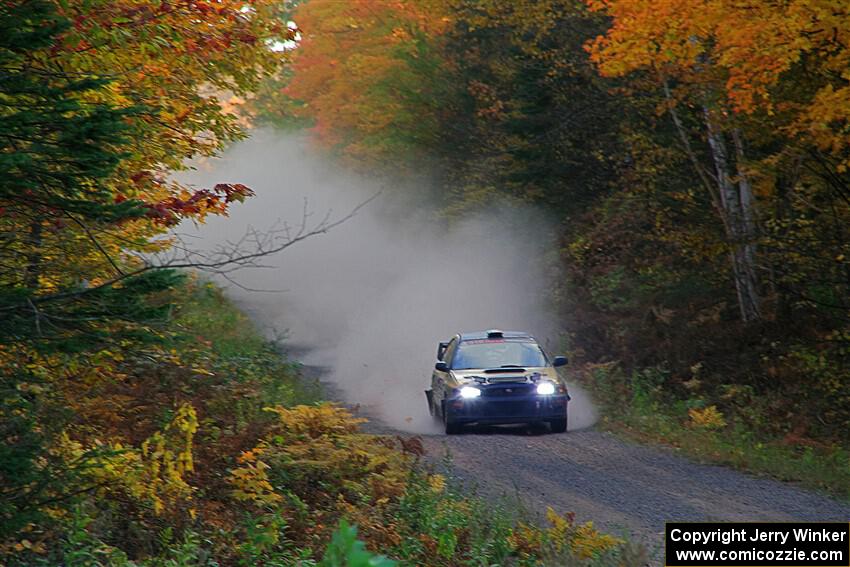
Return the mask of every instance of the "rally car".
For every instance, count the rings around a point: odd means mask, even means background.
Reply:
[[[437,360],[432,376],[431,389],[425,391],[431,415],[441,420],[447,434],[459,433],[465,424],[481,424],[548,423],[552,432],[561,433],[567,430],[567,406],[570,398],[566,384],[554,368],[568,363],[565,356],[555,356],[550,360],[533,337],[525,332],[484,331],[461,333],[438,345]]]

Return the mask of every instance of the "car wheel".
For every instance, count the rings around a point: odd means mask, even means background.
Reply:
[[[460,433],[463,426],[450,420],[448,416],[446,410],[444,402],[441,406],[442,419],[444,426],[446,435],[454,435]]]
[[[552,433],[563,433],[567,431],[567,417],[560,419],[550,420],[549,425],[550,423],[550,428]]]

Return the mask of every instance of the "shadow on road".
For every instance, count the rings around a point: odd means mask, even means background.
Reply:
[[[470,435],[493,436],[497,435],[510,436],[538,436],[551,434],[549,428],[544,424],[520,424],[516,425],[479,425],[465,426],[459,435]]]

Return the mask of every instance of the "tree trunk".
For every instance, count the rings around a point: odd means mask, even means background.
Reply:
[[[730,256],[740,312],[743,322],[751,322],[761,319],[761,301],[755,264],[756,247],[755,243],[756,229],[753,193],[750,182],[742,168],[744,153],[742,141],[738,132],[733,133],[736,155],[736,179],[732,178],[729,155],[724,134],[717,125],[708,107],[704,105],[703,109],[706,122],[709,144],[716,174],[716,182],[720,199],[720,211],[731,247]]]
[[[755,203],[751,183],[743,166],[745,159],[743,142],[739,129],[734,129],[732,136],[736,151],[736,165],[738,184],[741,224],[742,232],[741,245],[744,262],[743,266],[745,279],[743,283],[747,289],[748,306],[749,318],[745,317],[745,321],[762,319],[759,283],[756,265],[757,239],[757,229],[755,213]]]

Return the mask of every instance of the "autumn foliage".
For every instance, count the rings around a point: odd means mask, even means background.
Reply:
[[[553,551],[570,555],[580,544],[582,556],[610,554],[619,543],[552,514],[560,528],[552,532],[526,526],[513,538],[515,524],[489,517],[482,503],[448,491],[446,478],[421,468],[422,444],[418,440],[367,435],[359,431],[360,420],[338,406],[316,403],[317,390],[211,284],[153,260],[159,252],[185,253],[173,230],[181,222],[200,223],[253,195],[252,189],[232,179],[203,188],[183,186],[170,175],[193,159],[214,155],[241,136],[248,117],[240,106],[265,85],[286,75],[287,45],[299,33],[288,21],[291,6],[273,0],[85,1],[24,0],[0,3],[0,452],[0,564],[12,566],[107,565],[117,567],[175,565],[340,565],[358,561],[389,567],[396,562],[373,554],[375,550],[420,565],[466,565],[514,560],[532,564]],[[400,141],[420,117],[410,115],[388,123],[375,95],[407,71],[386,53],[416,59],[421,53],[407,48],[409,39],[439,32],[448,22],[433,15],[439,4],[354,2],[349,5],[316,1],[313,6],[325,14],[305,23],[348,34],[317,59],[316,89],[334,88],[341,76],[360,76],[363,82],[316,105],[327,114],[316,124],[329,143],[345,146],[334,127],[358,134],[394,126]],[[379,155],[368,143],[346,146],[349,155]],[[413,80],[406,82],[412,98],[424,96]]]
[[[407,175],[427,167],[448,217],[498,201],[540,204],[561,227],[558,244],[567,277],[551,284],[575,358],[595,363],[620,363],[630,372],[651,369],[664,378],[665,407],[676,408],[678,424],[688,428],[690,407],[720,432],[743,428],[774,443],[811,438],[824,447],[846,446],[850,412],[850,305],[848,301],[850,182],[848,175],[850,100],[848,5],[841,1],[743,2],[680,0],[499,1],[473,2],[454,1],[432,8],[429,25],[411,18],[412,3],[375,3],[373,12],[357,12],[358,3],[306,2],[294,12],[304,37],[295,53],[286,93],[301,99],[297,112],[313,117],[317,141],[365,167]],[[351,51],[347,39],[356,37],[359,49]],[[717,408],[716,420],[699,408]],[[702,368],[697,380],[690,369]]]
[[[448,220],[494,203],[538,205],[558,228],[549,259],[565,268],[551,283],[552,301],[577,367],[594,376],[610,419],[658,425],[673,439],[696,438],[710,447],[728,447],[730,438],[812,462],[819,456],[846,475],[850,404],[850,10],[843,0],[734,1],[722,0],[308,0],[0,0],[0,557],[8,565],[106,564],[111,565],[314,565],[325,557],[370,556],[360,543],[418,565],[529,564],[607,558],[625,565],[646,563],[639,551],[553,512],[547,528],[502,521],[481,503],[453,493],[446,478],[418,468],[417,442],[364,435],[348,411],[317,404],[295,372],[214,289],[173,270],[153,269],[151,255],[178,248],[172,231],[180,222],[202,222],[252,195],[252,189],[228,178],[211,187],[184,187],[170,175],[194,159],[212,156],[244,135],[248,107],[262,118],[310,125],[315,143],[357,169],[403,181],[426,179]],[[735,463],[751,451],[732,449]]]
[[[433,105],[432,112],[438,112],[439,99],[432,94],[444,88],[438,75],[429,78],[411,70],[411,62],[416,63],[417,71],[423,67],[438,68],[442,63],[435,58],[430,42],[444,32],[450,23],[445,0],[390,1],[358,0],[342,3],[331,0],[316,0],[305,4],[294,12],[299,28],[305,30],[292,69],[293,76],[298,78],[285,86],[284,93],[295,99],[309,100],[309,106],[298,111],[315,121],[313,130],[320,143],[349,157],[348,163],[354,165],[363,160],[388,159],[415,151],[424,143],[434,142],[440,132],[427,130],[437,127],[430,113],[417,113],[417,104]]]
[[[607,14],[613,19],[610,30],[590,42],[592,56],[606,74],[619,75],[643,68],[678,76],[690,73],[715,74],[735,111],[750,114],[762,110],[771,113],[792,111],[800,113],[792,131],[813,133],[834,121],[847,122],[847,78],[842,76],[848,65],[847,40],[848,36],[847,7],[843,2],[815,2],[807,0],[789,2],[709,2],[679,1],[663,2],[591,0],[587,3],[593,9]],[[777,87],[794,78],[794,71],[801,71],[804,64],[814,81],[804,99],[792,104]]]
[[[225,182],[210,188],[185,188],[168,177],[191,157],[211,155],[242,135],[236,116],[224,110],[222,97],[246,93],[282,63],[282,55],[269,49],[268,42],[291,36],[272,2],[212,2],[61,2],[27,0],[0,3],[0,100],[0,167],[3,173],[0,183],[0,378],[3,393],[0,414],[0,537],[2,554],[28,549],[47,554],[83,497],[134,504],[140,525],[157,526],[156,517],[188,508],[198,410],[190,396],[151,392],[144,366],[164,377],[194,377],[204,364],[194,366],[166,345],[175,338],[166,328],[183,275],[167,270],[148,270],[145,255],[169,247],[168,229],[184,219],[201,223],[208,214],[226,214],[228,206],[252,194],[243,184]]]

